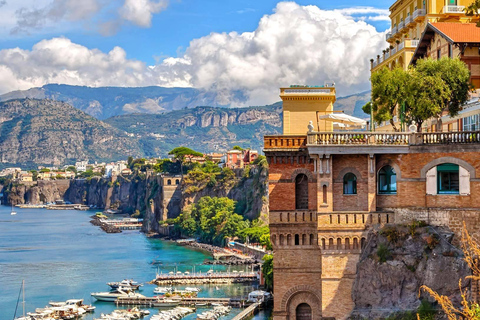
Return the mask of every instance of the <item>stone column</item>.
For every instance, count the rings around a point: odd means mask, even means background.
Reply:
[[[374,154],[370,154],[367,161],[368,167],[368,208],[367,208],[369,212],[376,211],[376,192],[377,188],[376,179],[376,161],[375,156]]]

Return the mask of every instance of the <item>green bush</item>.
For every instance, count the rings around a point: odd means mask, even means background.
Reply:
[[[377,251],[377,255],[379,259],[379,262],[382,263],[386,262],[387,260],[391,260],[392,258],[392,254],[388,247],[384,244],[383,243],[379,244]]]
[[[420,320],[433,320],[435,319],[435,315],[437,312],[433,305],[430,303],[425,299],[423,299],[417,311]]]
[[[385,236],[390,243],[395,243],[400,239],[400,235],[396,227],[392,226],[388,226],[388,227],[383,228],[380,232],[381,235]]]

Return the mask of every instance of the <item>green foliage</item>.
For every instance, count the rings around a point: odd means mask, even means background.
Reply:
[[[273,289],[273,255],[265,255],[263,258],[262,273],[265,280],[265,284],[268,291]]]
[[[474,16],[479,17],[480,4],[480,0],[474,0],[473,2],[464,9],[466,15],[469,16]],[[477,27],[480,27],[480,21],[477,21]]]
[[[469,70],[465,64],[458,59],[444,58],[439,60],[427,59],[418,59],[416,67],[412,67],[406,71],[400,68],[390,70],[386,67],[373,73],[371,78],[372,86],[372,102],[367,104],[362,108],[365,113],[370,114],[371,109],[374,113],[374,120],[378,123],[389,120],[395,130],[399,130],[393,123],[393,117],[397,114],[404,115],[406,123],[414,121],[419,124],[419,130],[421,130],[421,125],[425,120],[435,117],[439,117],[445,109],[451,117],[457,115],[461,107],[468,99],[471,87]],[[397,110],[400,106],[404,106],[404,114]]]
[[[207,187],[213,188],[214,187],[221,186],[225,188],[232,186],[236,182],[235,173],[231,169],[227,168],[221,168],[215,163],[210,161],[206,161],[203,165],[197,165],[190,169],[187,174],[184,178],[184,182],[186,187],[185,190],[186,193],[191,193],[200,191]]]
[[[137,209],[131,216],[133,218],[142,218],[143,216],[144,215],[140,212],[141,211]]]
[[[416,235],[416,231],[418,227],[419,228],[427,226],[427,223],[423,221],[414,220],[409,224],[407,226],[409,230],[410,235],[413,237]]]
[[[244,149],[237,145],[236,145],[231,149],[236,150],[243,151]]]
[[[429,300],[423,299],[422,299],[421,303],[417,311],[418,317],[419,315],[419,320],[434,320],[436,315],[437,311],[432,304],[427,301]]]
[[[50,169],[46,168],[44,168],[40,169],[40,171],[41,173],[50,172]]]
[[[372,110],[372,102],[371,101],[367,102],[363,107],[362,105],[362,111],[366,114],[370,115]]]
[[[76,174],[77,174],[77,170],[75,166],[69,166],[67,169],[67,171],[70,171],[75,173]]]
[[[268,163],[266,157],[262,155],[259,155],[253,162],[253,164],[263,168],[268,168]]]
[[[173,175],[178,174],[180,174],[180,170],[181,170],[179,162],[173,162],[169,159],[163,159],[156,162],[158,163],[154,165],[153,168],[156,172],[164,173],[168,173]]]
[[[28,172],[32,173],[32,177],[33,181],[37,181],[38,177],[38,172],[35,170],[31,170]]]
[[[386,226],[388,227],[384,227],[380,232],[383,236],[385,236],[390,243],[395,243],[399,240],[400,236],[399,232],[398,231],[395,226]]]
[[[382,263],[386,262],[387,260],[391,260],[392,258],[392,254],[388,247],[385,244],[381,243],[380,243],[377,249],[377,252],[376,252],[379,259],[379,262]]]
[[[192,149],[183,146],[172,149],[168,154],[170,155],[174,155],[175,158],[179,160],[184,161],[186,155],[187,156],[188,155],[201,157],[203,154]]]

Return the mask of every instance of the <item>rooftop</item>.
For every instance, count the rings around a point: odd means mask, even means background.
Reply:
[[[477,27],[475,23],[450,23],[447,22],[443,23],[430,23],[429,25],[436,31],[446,38],[451,42],[456,43],[480,43],[480,28]]]

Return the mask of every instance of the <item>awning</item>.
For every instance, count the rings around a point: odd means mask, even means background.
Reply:
[[[355,117],[342,113],[330,113],[323,115],[319,116],[319,120],[331,121],[335,123],[340,123],[345,125],[360,126],[364,126],[367,124],[365,120]]]

